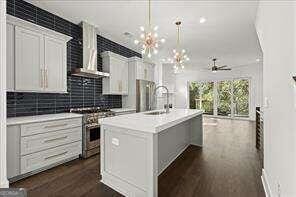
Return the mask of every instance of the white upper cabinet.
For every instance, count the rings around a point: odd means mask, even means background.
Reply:
[[[66,46],[63,41],[62,41],[58,39],[45,36],[45,47],[44,45],[45,50],[44,57],[45,55],[44,75],[45,79],[45,83],[44,87],[46,91],[53,92],[66,91],[67,89],[67,81],[66,74],[67,71],[66,66],[67,68],[66,61]]]
[[[114,95],[127,95],[128,93],[128,63],[127,58],[124,57],[120,55],[113,53],[109,51],[108,51],[101,53],[101,54],[103,65],[103,71],[109,73],[110,75],[109,77],[103,78],[103,94]]]
[[[7,57],[7,91],[39,92],[62,93],[67,92],[67,78],[66,49],[66,44],[72,38],[62,34],[31,23],[9,15],[7,17],[7,50],[8,48]]]
[[[146,62],[141,59],[137,57],[132,57],[134,58],[130,58],[130,62],[133,64],[135,64],[136,72],[136,79],[142,80],[153,81],[154,81],[154,67],[155,67],[153,63]]]
[[[6,37],[7,35],[6,51],[7,59],[6,57],[7,63],[7,70],[6,68],[7,76],[7,91],[13,91],[14,89],[14,78],[15,80],[14,73],[14,60],[15,62],[14,53],[15,46],[14,37],[14,26],[11,24],[7,24],[6,32],[7,30]]]
[[[43,80],[42,78],[44,70],[43,69],[44,55],[43,50],[44,46],[44,42],[43,35],[17,26],[15,29],[15,89],[21,91],[41,91],[43,86]]]

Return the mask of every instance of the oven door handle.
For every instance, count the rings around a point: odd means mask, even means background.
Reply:
[[[99,128],[101,126],[98,124],[94,124],[96,125],[86,125],[86,129],[90,129]]]

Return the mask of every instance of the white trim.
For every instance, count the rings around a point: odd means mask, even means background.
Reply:
[[[0,44],[1,42],[0,49],[0,187],[9,187],[9,183],[7,179],[6,150],[6,0],[2,1],[0,1]]]
[[[272,195],[269,183],[268,184],[268,180],[267,176],[268,177],[264,169],[262,169],[262,174],[261,178],[265,193],[266,197],[272,197]]]

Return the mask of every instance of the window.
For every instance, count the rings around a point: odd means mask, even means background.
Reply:
[[[218,82],[218,92],[217,90],[218,96],[218,104],[217,111],[218,115],[227,116],[231,116],[231,95],[232,97],[231,88],[231,81],[220,81],[222,82]]]
[[[249,115],[249,81],[245,79],[239,79],[233,81],[233,97],[234,109],[233,107],[234,112],[234,116],[239,117],[248,117]]]
[[[208,114],[213,115],[214,113],[214,92],[213,94],[214,88],[214,82],[193,82],[189,84],[190,104],[190,108],[193,109],[199,109],[204,110],[205,114]]]
[[[199,109],[204,110],[205,114],[222,116],[233,117],[241,117],[245,118],[249,117],[249,79],[235,79],[231,80],[227,80],[212,82],[189,82],[189,89],[190,109]]]

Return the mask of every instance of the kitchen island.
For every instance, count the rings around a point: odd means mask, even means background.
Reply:
[[[173,109],[168,114],[162,112],[158,114],[159,111],[145,112],[125,115],[106,118],[99,120],[101,127],[101,168],[102,182],[117,191],[126,196],[137,197],[158,197],[158,177],[190,144],[202,147],[203,143],[202,111],[189,109]]]

